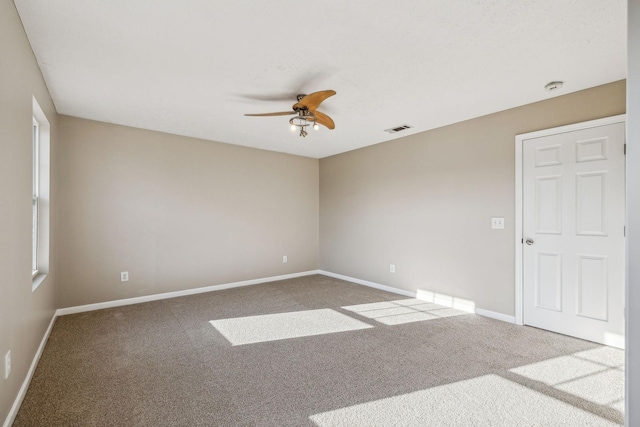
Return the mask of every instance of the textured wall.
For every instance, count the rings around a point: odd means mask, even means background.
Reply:
[[[412,291],[422,289],[474,301],[479,308],[509,315],[514,315],[514,181],[515,135],[542,129],[625,113],[625,81],[614,83],[505,111],[320,160],[320,269]],[[505,230],[490,230],[491,216],[505,217]],[[396,274],[389,273],[390,263],[396,264]]]
[[[4,422],[27,374],[28,369],[53,315],[56,280],[55,261],[57,185],[55,164],[57,156],[57,115],[13,3],[9,0],[0,0],[0,97],[0,385],[0,422]],[[51,124],[52,181],[51,186],[51,268],[44,282],[33,293],[31,271],[32,194],[32,103],[34,95]],[[9,378],[4,380],[4,356],[10,349],[12,353],[12,370]]]
[[[318,269],[318,160],[97,122],[60,115],[61,150],[60,279],[58,306],[65,307],[213,285]],[[129,271],[130,282],[121,283],[118,276],[121,271]],[[282,264],[282,255],[288,255],[288,263]]]

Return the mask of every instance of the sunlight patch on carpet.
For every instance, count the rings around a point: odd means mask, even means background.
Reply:
[[[571,355],[559,357],[528,365],[512,369],[510,371],[526,378],[540,382],[559,390],[603,406],[607,406],[617,410],[621,409],[620,402],[624,402],[624,350],[609,347],[603,347],[580,352]]]
[[[405,299],[401,300],[389,301],[341,307],[344,309],[386,325],[396,325],[462,315],[468,314],[468,312],[417,299]]]
[[[566,403],[496,375],[487,375],[472,379],[391,397],[313,415],[308,418],[319,427],[376,426],[439,427],[472,426],[507,426],[511,427],[528,426],[591,426],[595,427],[618,426],[615,422],[605,419]]]
[[[319,309],[313,310],[224,319],[211,320],[210,324],[228,340],[233,346],[248,344],[296,338],[373,328],[373,326],[337,312],[331,309]]]

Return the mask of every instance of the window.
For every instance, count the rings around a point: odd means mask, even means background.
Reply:
[[[50,191],[50,127],[47,119],[34,96],[33,101],[33,117],[31,137],[32,149],[32,279],[33,277],[32,288],[34,291],[44,280],[49,270],[49,257]]]
[[[34,115],[33,119],[32,142],[33,163],[32,186],[33,209],[32,216],[32,276],[35,277],[38,273],[38,241],[39,231],[38,233],[39,223],[38,207],[39,203],[39,169],[40,165],[39,154],[39,124]]]

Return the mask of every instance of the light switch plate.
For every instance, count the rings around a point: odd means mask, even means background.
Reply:
[[[504,223],[504,218],[502,217],[492,217],[491,220],[491,228],[494,229],[503,229],[505,228]]]

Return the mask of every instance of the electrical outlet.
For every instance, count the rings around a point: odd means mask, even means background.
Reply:
[[[395,264],[390,264],[390,265],[389,269],[390,273],[395,273]]]
[[[6,353],[5,358],[5,371],[4,378],[7,379],[8,379],[9,376],[11,371],[11,352],[10,350]]]
[[[120,279],[121,282],[125,282],[129,281],[129,273],[127,271],[119,273],[121,274]]]
[[[288,262],[288,258],[286,255],[282,257],[282,261],[283,263],[287,263]]]

